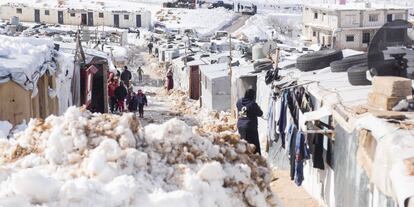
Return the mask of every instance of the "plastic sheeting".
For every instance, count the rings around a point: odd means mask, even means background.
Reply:
[[[17,83],[27,90],[32,91],[32,96],[36,96],[37,92],[37,81],[48,71],[53,74],[57,67],[57,66],[53,58],[55,55],[54,44],[51,39],[43,39],[28,37],[16,37],[0,36],[0,42],[3,42],[0,46],[0,84],[5,83],[11,80]]]

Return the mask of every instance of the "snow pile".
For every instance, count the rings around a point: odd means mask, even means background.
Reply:
[[[117,62],[126,62],[128,58],[128,52],[127,48],[121,46],[111,45],[106,45],[105,49],[104,47],[104,52],[106,52],[110,54],[112,54],[112,59]]]
[[[68,107],[73,105],[72,94],[72,84],[74,65],[74,56],[75,55],[66,53],[60,52],[59,51],[59,55],[56,59],[59,67],[56,73],[56,94],[58,98],[59,110],[59,114],[63,114],[67,109]]]
[[[149,125],[142,129],[136,119],[130,113],[122,116],[93,114],[83,109],[71,107],[62,117],[50,116],[45,121],[32,119],[27,129],[9,140],[0,140],[0,206],[147,206],[189,207],[234,206],[272,206],[274,199],[269,187],[270,173],[264,158],[253,154],[254,147],[236,137],[212,136],[203,137],[197,134],[195,129],[189,127],[183,122],[175,119],[168,121],[161,125]]]
[[[164,23],[167,28],[174,29],[194,29],[202,36],[206,36],[212,34],[226,25],[233,21],[237,17],[233,11],[229,11],[223,8],[209,9],[204,8],[202,9],[191,10],[185,9],[163,9],[159,11],[156,15],[158,21]]]
[[[248,37],[250,41],[254,41],[256,37],[261,40],[266,40],[272,38],[272,30],[273,32],[273,37],[278,39],[289,44],[296,45],[300,44],[298,36],[300,34],[302,18],[302,13],[274,13],[270,13],[258,14],[252,17],[246,21],[245,25],[236,31],[236,34],[244,34],[244,36]]]

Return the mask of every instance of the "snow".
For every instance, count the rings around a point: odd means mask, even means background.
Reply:
[[[74,56],[75,55],[62,52],[59,52],[59,54],[57,58],[58,68],[56,75],[56,94],[58,98],[59,110],[58,114],[63,114],[67,109],[69,106],[73,105],[72,94],[72,80],[74,72],[73,71],[75,66],[74,65]]]
[[[121,46],[113,45],[105,45],[104,50],[105,53],[111,54],[112,58],[113,61],[120,62],[126,62],[128,58],[128,52],[127,48]]]
[[[212,134],[200,136],[197,129],[188,126],[182,121],[174,118],[160,125],[153,124],[141,129],[138,121],[130,113],[119,116],[104,114],[93,114],[83,109],[70,107],[63,116],[51,116],[44,120],[31,120],[26,130],[16,134],[12,138],[0,140],[0,205],[5,206],[143,206],[155,207],[166,206],[170,207],[253,206],[263,207],[271,206],[273,195],[270,190],[270,171],[265,160],[259,156],[251,154],[254,149],[245,142]]]
[[[289,13],[275,12],[268,12],[264,13],[260,13],[251,17],[246,21],[245,25],[238,29],[235,33],[238,34],[243,34],[248,38],[250,42],[254,42],[256,37],[262,40],[267,40],[272,38],[272,31],[274,31],[274,38],[278,38],[280,40],[292,45],[299,45],[303,44],[299,42],[297,37],[300,33],[301,28],[302,16],[300,13],[293,12]],[[288,29],[293,31],[291,33],[287,33]]]
[[[52,201],[58,195],[59,189],[59,184],[57,180],[47,177],[39,173],[32,169],[26,169],[14,174],[11,177],[10,183],[12,190],[15,194],[20,195],[24,197],[28,197],[32,198],[34,203],[43,203]]]
[[[0,121],[0,139],[3,138],[7,138],[8,134],[9,136],[10,131],[13,127],[12,124],[7,121]]]
[[[0,77],[7,77],[0,80],[0,83],[4,83],[10,80],[9,75],[11,75],[13,81],[19,84],[27,90],[33,90],[33,96],[37,94],[37,80],[48,70],[54,71],[57,65],[53,63],[52,58],[54,54],[54,45],[52,39],[46,39],[30,37],[11,37],[0,35],[0,42],[3,42],[0,46]]]
[[[174,29],[195,29],[201,36],[205,36],[210,35],[232,21],[236,16],[233,11],[229,11],[223,8],[219,8],[211,9],[202,8],[194,10],[184,9],[161,9],[159,13],[156,14],[158,21],[164,23],[167,28]]]

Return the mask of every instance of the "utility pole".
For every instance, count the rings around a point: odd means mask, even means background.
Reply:
[[[231,81],[232,75],[232,68],[231,64],[232,60],[232,47],[231,38],[231,34],[228,35],[229,41],[229,53],[230,59],[228,64],[229,70],[228,75],[229,73],[230,79]]]

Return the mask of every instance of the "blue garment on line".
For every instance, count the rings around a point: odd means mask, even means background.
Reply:
[[[268,118],[267,122],[268,122],[268,133],[269,140],[274,140],[275,138],[275,119],[274,114],[275,106],[275,102],[270,96],[271,100],[269,102],[269,107],[268,114],[267,118]]]
[[[304,160],[309,159],[310,155],[309,154],[309,150],[306,145],[306,142],[304,134],[302,132],[298,132],[296,136],[295,151],[296,156],[295,161],[295,183],[300,187],[304,179],[303,172],[303,168]]]
[[[288,91],[284,91],[281,97],[281,101],[280,114],[278,122],[278,129],[280,137],[282,141],[282,147],[285,148],[285,131],[286,125],[287,101]]]
[[[286,147],[285,149],[287,150],[287,154],[290,155],[290,151],[291,147],[290,149],[291,141],[292,137],[295,137],[296,139],[297,126],[294,124],[290,124],[292,125],[288,126],[288,130],[285,138],[286,140]]]

